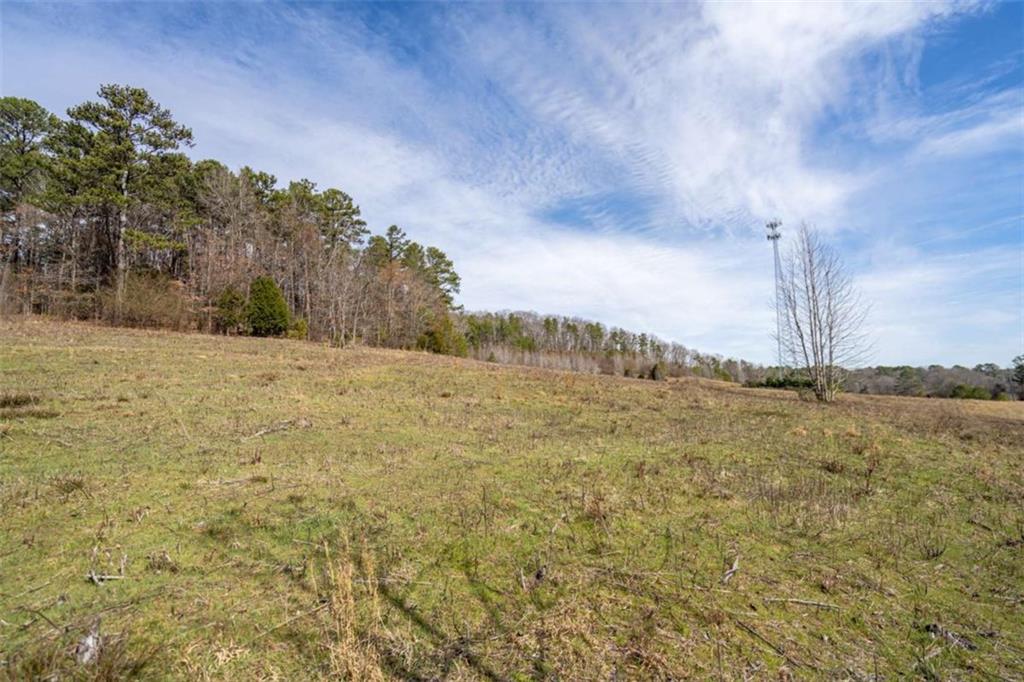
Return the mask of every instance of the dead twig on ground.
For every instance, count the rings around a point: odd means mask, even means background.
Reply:
[[[841,607],[832,604],[810,600],[797,599],[793,598],[776,598],[764,597],[763,601],[771,603],[791,603],[839,611]]]
[[[128,578],[124,575],[108,574],[97,574],[95,571],[91,570],[85,575],[85,579],[99,586],[103,584],[104,582],[112,580],[120,580]]]
[[[304,417],[297,419],[290,419],[282,420],[273,425],[261,429],[252,434],[241,439],[243,442],[281,431],[287,430],[294,427],[299,428],[311,428],[312,422]]]
[[[36,616],[42,619],[57,631],[61,633],[65,631],[64,627],[58,625],[41,611],[27,606],[23,606],[18,609]]]
[[[722,584],[727,584],[732,577],[736,574],[739,569],[739,554],[734,559],[733,563],[730,569],[728,569],[721,579]]]
[[[271,633],[296,621],[315,614],[330,606],[330,602],[324,602],[313,608],[298,614],[276,625],[261,633],[249,641],[245,646],[248,647]]]
[[[749,634],[765,644],[786,661],[796,667],[808,667],[814,669],[814,667],[797,660],[788,655],[782,648],[772,642],[742,621],[734,617],[733,620],[739,627]]]

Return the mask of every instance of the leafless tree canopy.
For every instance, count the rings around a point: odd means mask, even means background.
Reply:
[[[832,401],[842,385],[846,370],[865,360],[869,348],[862,330],[867,311],[837,253],[806,226],[802,225],[798,231],[794,245],[784,259],[780,288],[780,301],[782,321],[781,340],[784,354],[794,366],[802,367],[811,379],[815,396],[822,401]]]

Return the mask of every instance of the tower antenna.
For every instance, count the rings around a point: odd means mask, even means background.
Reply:
[[[776,317],[777,361],[778,371],[781,377],[783,363],[782,358],[781,317],[781,303],[780,299],[781,279],[781,264],[778,243],[782,236],[779,230],[782,224],[780,220],[774,219],[766,223],[767,239],[772,243],[774,255],[775,301]]]

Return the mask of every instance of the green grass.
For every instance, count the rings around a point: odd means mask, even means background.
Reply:
[[[791,393],[750,390],[710,381],[651,382],[512,368],[415,353],[329,349],[312,343],[143,332],[34,320],[0,324],[0,670],[17,679],[63,670],[84,678],[296,679],[313,677],[465,679],[754,678],[1019,678],[1024,664],[1024,405],[851,397],[829,407],[801,401]],[[105,639],[98,665],[78,666],[72,651],[98,617]]]

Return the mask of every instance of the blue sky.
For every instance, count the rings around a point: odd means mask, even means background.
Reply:
[[[1024,348],[1024,5],[975,3],[549,4],[269,4],[247,3],[25,4],[2,2],[1,91],[36,100],[56,113],[92,97],[101,82],[143,85],[196,134],[192,155],[270,171],[283,180],[305,178],[352,193],[375,231],[396,222],[417,240],[438,245],[452,255],[465,283],[460,300],[468,309],[524,309],[585,316],[708,350],[765,362],[772,360],[771,258],[762,223],[778,216],[785,231],[806,220],[839,247],[870,306],[875,363],[1007,363]]]

